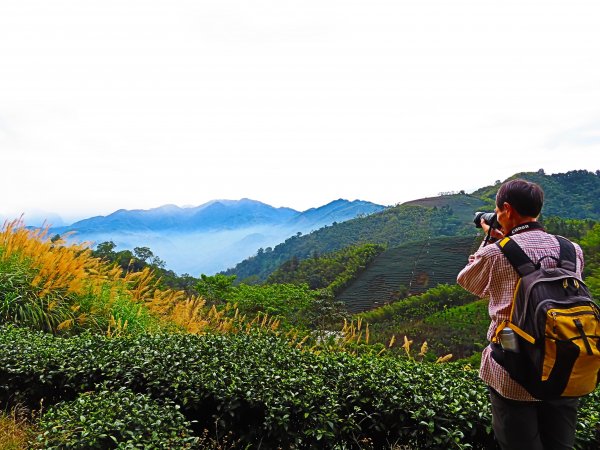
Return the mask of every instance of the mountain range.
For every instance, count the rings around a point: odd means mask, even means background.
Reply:
[[[93,217],[76,222],[69,226],[50,228],[50,235],[72,233],[68,238],[72,242],[88,242],[93,246],[106,241],[113,241],[119,250],[148,247],[166,263],[166,267],[180,274],[186,273],[198,277],[201,273],[210,274],[223,270],[256,253],[258,249],[271,247],[278,244],[291,236],[297,236],[336,223],[382,211],[386,207],[365,201],[338,199],[325,205],[300,212],[290,208],[277,208],[258,201],[244,198],[240,200],[214,200],[196,207],[182,207],[167,205],[148,210],[119,210],[109,215]]]
[[[390,207],[359,200],[351,201],[339,199],[322,206],[303,211],[286,208],[277,208],[255,200],[214,200],[196,207],[182,207],[167,205],[148,210],[119,210],[109,215],[88,218],[67,226],[51,228],[50,233],[63,235],[68,232],[75,232],[67,239],[78,242],[86,241],[93,245],[113,240],[118,251],[138,247],[148,247],[166,263],[166,268],[181,274],[199,275],[220,272],[237,275],[238,280],[252,279],[262,281],[280,265],[294,257],[301,259],[317,254],[324,254],[352,245],[364,243],[378,243],[391,248],[411,242],[417,242],[445,236],[473,236],[477,233],[472,222],[474,211],[492,211],[499,181],[494,185],[483,187],[469,194],[463,192],[416,200]],[[548,175],[541,170],[513,175],[540,183],[547,195],[542,215],[567,218],[600,220],[600,171],[593,172],[580,170]]]

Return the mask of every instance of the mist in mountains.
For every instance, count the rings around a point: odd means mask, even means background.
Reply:
[[[148,247],[159,257],[166,262],[166,268],[181,274],[186,273],[198,277],[201,273],[210,274],[232,267],[240,261],[257,253],[257,249],[272,247],[299,233],[305,234],[336,222],[342,222],[360,216],[367,215],[383,210],[384,206],[360,200],[351,201],[339,199],[322,206],[301,212],[290,208],[278,208],[250,199],[235,200],[215,200],[196,207],[183,208],[173,205],[167,205],[148,210],[119,210],[107,216],[92,217],[64,227],[53,227],[50,231],[51,235],[73,233],[68,239],[72,242],[86,242],[94,247],[101,242],[113,241],[119,250]]]

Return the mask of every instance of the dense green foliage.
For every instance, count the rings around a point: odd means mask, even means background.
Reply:
[[[429,290],[422,294],[412,296],[400,301],[360,314],[362,318],[371,324],[386,322],[400,323],[417,320],[422,320],[431,315],[450,307],[463,305],[474,301],[477,297],[457,285],[440,285]]]
[[[131,407],[124,417],[138,426],[144,413],[151,417],[143,430],[152,430],[159,417],[173,438],[185,438],[184,423],[174,410],[176,404],[190,426],[188,433],[197,437],[205,429],[216,430],[218,437],[230,432],[243,444],[265,448],[337,448],[365,448],[369,442],[375,448],[386,448],[392,445],[409,445],[415,448],[483,448],[491,439],[489,404],[485,386],[478,380],[477,371],[457,363],[444,365],[413,362],[405,359],[366,356],[356,357],[343,353],[315,354],[296,350],[275,335],[147,335],[110,339],[86,335],[65,339],[10,327],[0,330],[0,399],[3,404],[18,402],[35,407],[42,401],[47,408],[68,400],[79,411],[88,411],[98,430],[115,430],[102,422],[103,412],[107,422],[119,416],[119,405],[111,405],[112,400],[128,402]],[[598,427],[600,398],[597,392],[583,399],[578,426],[578,448],[596,448],[600,441]],[[49,410],[51,415],[43,423],[51,425],[70,410],[63,404]],[[76,418],[66,422],[65,426],[75,428]],[[140,412],[147,404],[150,412]]]
[[[127,449],[162,449],[167,450],[192,448],[198,439],[190,436],[190,424],[179,411],[179,406],[170,401],[157,401],[144,394],[135,393],[127,388],[100,386],[97,390],[80,394],[75,400],[62,402],[52,407],[44,413],[38,424],[41,433],[33,447],[48,450],[73,449],[90,450]]]
[[[239,263],[234,269],[230,269],[225,273],[237,275],[240,280],[252,278],[263,282],[277,267],[295,257],[299,260],[310,258],[315,251],[321,254],[335,251],[347,246],[365,243],[377,243],[391,248],[410,241],[424,241],[430,238],[446,236],[475,235],[472,221],[474,212],[479,210],[490,211],[494,208],[496,192],[500,184],[499,180],[495,185],[482,188],[469,195],[462,194],[444,195],[437,197],[412,201],[364,218],[359,218],[318,230],[308,235],[292,237],[269,252],[264,252]],[[579,170],[561,174],[545,175],[542,171],[535,173],[520,173],[511,178],[520,177],[539,183],[545,191],[545,203],[542,216],[556,216],[568,219],[600,219],[600,174]]]
[[[213,276],[209,276],[205,274],[201,274],[200,278],[195,285],[195,289],[198,293],[201,296],[211,304],[217,304],[225,302],[233,288],[236,277],[235,275],[229,276],[221,274],[217,274]]]
[[[584,280],[590,289],[592,295],[596,300],[600,299],[600,223],[597,223],[579,242],[585,255]]]
[[[578,170],[548,175],[541,170],[537,172],[518,173],[508,179],[521,178],[537,183],[543,188],[545,200],[542,214],[546,216],[558,216],[571,219],[587,219],[600,220],[600,172],[591,172],[584,170]],[[495,185],[482,188],[471,194],[486,200],[489,204],[493,206],[499,183]]]
[[[329,288],[335,295],[343,289],[379,255],[386,248],[380,245],[365,244],[358,246],[353,246],[321,256],[314,254],[311,258],[300,261],[295,257],[283,264],[267,278],[267,283],[271,284],[282,283],[302,284],[307,283],[310,289],[318,289]]]
[[[431,237],[442,236],[471,235],[475,234],[471,220],[457,215],[450,205],[432,208],[413,205],[400,205],[375,214],[326,227],[304,236],[293,236],[275,247],[269,252],[263,252],[240,263],[234,269],[230,269],[224,273],[230,275],[236,274],[243,283],[245,278],[251,277],[256,280],[263,281],[282,264],[295,257],[299,260],[310,258],[315,253],[324,254],[336,251],[346,247],[370,243],[393,247],[409,241],[421,241]],[[471,197],[464,195],[448,197],[448,204],[461,200],[472,201]],[[482,204],[480,200],[474,198],[474,206]]]
[[[482,299],[460,306],[449,307],[426,318],[422,323],[418,323],[409,328],[415,331],[410,334],[416,339],[428,339],[432,351],[438,355],[451,353],[458,358],[464,358],[474,353],[478,353],[488,344],[487,335],[490,321],[488,309],[488,299]]]
[[[322,330],[327,326],[335,325],[338,330],[343,320],[346,316],[342,303],[336,301],[333,296],[327,289],[319,290],[310,289],[307,284],[270,284],[260,285],[234,284],[235,276],[228,276],[221,274],[209,276],[203,274],[196,287],[197,291],[220,309],[225,308],[230,314],[241,314],[252,318],[258,314],[265,314],[278,319],[283,328],[294,327],[301,330],[309,328]]]
[[[263,312],[273,316],[281,317],[293,324],[300,324],[303,320],[303,315],[306,311],[310,307],[317,296],[319,292],[309,289],[307,285],[284,284],[262,285],[259,286],[242,284],[233,288],[226,298],[228,302],[236,304],[241,312],[246,314],[253,315],[259,312]]]
[[[439,285],[422,294],[411,296],[405,299],[363,313],[358,316],[368,322],[371,330],[371,342],[388,344],[394,336],[398,337],[407,336],[419,343],[426,341],[435,355],[439,356],[451,352],[455,358],[467,357],[485,345],[487,328],[489,324],[486,301],[476,301],[476,297],[457,285]],[[402,340],[396,340],[396,348],[402,344]]]

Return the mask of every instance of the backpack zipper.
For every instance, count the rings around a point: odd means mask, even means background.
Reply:
[[[594,311],[597,307],[596,304],[588,298],[579,296],[572,299],[571,303],[576,303],[578,304],[573,306],[591,306]],[[533,317],[538,317],[540,310],[545,307],[549,303],[553,305],[559,304],[557,305],[563,304],[563,303],[554,299],[545,299],[547,300],[540,301],[536,307],[533,313]],[[539,321],[534,321],[534,330],[537,335],[544,335],[542,327],[541,328]],[[549,310],[554,309],[551,307],[549,307],[545,310],[544,314],[545,316]],[[522,326],[521,321],[516,322],[518,326]],[[557,313],[560,314],[564,314],[568,315],[570,313]],[[584,313],[590,313],[590,311],[584,311]],[[526,312],[524,310],[523,315],[524,316]]]
[[[552,317],[554,321],[553,328],[554,333],[556,333],[557,323],[557,316],[571,316],[588,315],[592,315],[596,316],[595,312],[593,311],[584,311],[565,313],[567,312],[562,312],[552,311],[550,314]],[[580,324],[582,323],[577,319],[576,319],[579,323]],[[576,327],[577,325],[579,329],[579,327],[576,322]]]
[[[590,344],[587,337],[584,332],[583,325],[579,319],[574,319],[573,323],[574,322],[576,326],[579,331],[582,338],[587,351],[588,355],[593,355],[593,352]]]

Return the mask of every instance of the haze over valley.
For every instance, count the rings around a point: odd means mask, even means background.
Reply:
[[[72,242],[88,242],[93,246],[106,241],[113,241],[119,250],[148,247],[159,257],[166,262],[166,268],[180,274],[187,273],[191,275],[210,274],[227,269],[244,259],[255,254],[258,249],[272,247],[299,233],[304,234],[327,225],[384,210],[384,206],[360,200],[351,201],[339,199],[322,206],[300,212],[290,208],[276,208],[254,200],[243,199],[239,200],[215,200],[196,207],[182,208],[171,204],[148,210],[119,210],[107,216],[100,216],[82,220],[65,227],[53,227],[50,231],[51,235],[73,233],[68,239]]]

